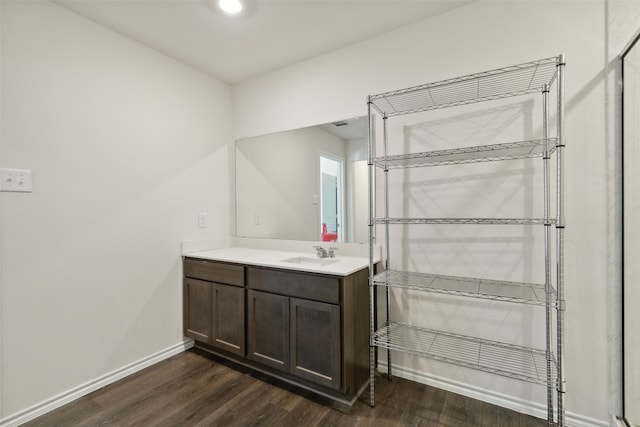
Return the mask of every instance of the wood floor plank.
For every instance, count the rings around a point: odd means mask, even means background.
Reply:
[[[198,423],[194,424],[196,426],[214,426],[218,425],[223,426],[234,425],[246,425],[247,420],[254,411],[259,410],[269,403],[264,399],[259,398],[265,394],[265,385],[257,381],[252,381],[245,388],[208,415]]]
[[[200,350],[191,349],[105,387],[25,424],[28,427],[92,427],[100,425],[115,427],[142,426],[146,427],[219,426],[293,426],[354,427],[358,426],[481,427],[546,427],[546,421],[432,387],[395,377],[390,382],[383,376],[376,377],[376,406],[369,407],[369,393],[367,388],[348,414],[334,409],[330,400],[268,376],[220,359]]]
[[[85,396],[78,399],[72,403],[64,406],[56,410],[56,417],[50,417],[48,413],[26,424],[32,427],[64,427],[77,425],[85,420],[89,414],[99,413],[103,408],[92,399]]]
[[[225,368],[220,373],[201,375],[191,385],[168,395],[168,399],[161,408],[161,410],[155,410],[143,419],[148,425],[169,426],[192,425],[208,416],[211,411],[233,397],[251,384],[251,380],[245,374]]]
[[[197,374],[197,372],[203,372],[216,366],[212,361],[194,355],[190,353],[184,358],[177,358],[173,357],[168,359],[166,364],[156,369],[146,369],[139,371],[134,378],[127,377],[95,392],[92,395],[95,401],[104,406],[108,406],[119,403],[127,403],[123,398],[134,400],[145,394],[150,390],[169,384],[174,384],[182,378],[187,378]]]
[[[282,419],[289,413],[281,408],[269,402],[267,405],[255,413],[253,417],[247,419],[247,426],[282,426]]]
[[[467,399],[462,396],[451,393],[447,393],[445,396],[444,404],[439,421],[441,424],[449,426],[456,426],[479,425],[476,419],[476,415],[479,410],[479,405],[476,404],[477,400]],[[467,407],[471,405],[471,409]]]
[[[309,399],[304,399],[291,411],[282,420],[282,426],[305,426],[312,427],[320,425],[321,422],[328,412],[332,410],[329,406],[324,406]]]
[[[319,423],[324,427],[339,427],[354,426],[358,424],[357,422],[348,423],[348,416],[338,411],[328,411]]]
[[[403,411],[393,406],[388,405],[383,402],[377,403],[369,424],[374,427],[390,427],[398,425],[398,420],[402,417]]]
[[[104,408],[103,412],[92,417],[79,424],[78,427],[92,427],[98,420],[111,425],[117,424],[126,426],[141,425],[147,424],[146,419],[161,411],[166,414],[170,403],[183,393],[187,393],[198,385],[198,378],[210,378],[223,373],[234,378],[240,375],[226,370],[221,365],[198,364],[191,372],[187,369],[167,373],[170,379],[163,378],[162,371],[153,376],[154,382],[145,377],[138,390],[127,394],[121,394],[118,398],[118,388],[114,389],[106,402],[103,394],[100,398],[101,404]],[[130,388],[122,386],[124,392]]]

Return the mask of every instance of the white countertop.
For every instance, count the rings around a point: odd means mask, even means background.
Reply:
[[[234,246],[190,252],[182,252],[187,257],[220,261],[300,271],[342,276],[346,276],[367,267],[369,263],[369,257],[353,256],[341,256],[338,251],[335,258],[318,258],[312,248],[306,252],[293,252],[280,250]],[[286,262],[285,260],[302,256],[307,261],[303,263]],[[312,260],[331,261],[336,262],[326,265],[315,265]]]

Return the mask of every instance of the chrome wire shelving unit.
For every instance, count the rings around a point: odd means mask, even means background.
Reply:
[[[368,100],[369,122],[369,164],[370,324],[370,405],[375,406],[375,381],[378,348],[387,350],[387,373],[390,379],[392,374],[391,351],[398,351],[545,386],[547,390],[547,423],[565,426],[564,329],[564,156],[564,54],[522,64],[370,96]],[[530,158],[540,158],[543,162],[543,196],[544,212],[538,218],[455,218],[391,217],[389,213],[389,170],[419,168]],[[391,267],[390,242],[396,235],[390,226],[397,224],[408,226],[427,224],[439,226],[448,224],[541,226],[544,240],[545,283],[525,283],[406,271]],[[542,134],[540,139],[422,152],[389,155],[388,120],[394,117],[506,98],[534,94],[542,94]],[[390,289],[409,290],[541,307],[545,309],[545,321],[541,328],[545,328],[546,348],[540,349],[472,337],[396,321],[390,309]],[[376,242],[376,227],[382,225],[386,251],[384,271],[375,271],[373,246]],[[549,136],[549,94],[554,85],[556,92],[556,136]],[[381,326],[377,324],[376,304],[378,288],[384,289],[386,297],[386,318]],[[555,215],[551,213],[551,159],[555,154]],[[375,187],[384,191],[384,213],[377,216]],[[382,132],[375,133],[374,119],[382,117]],[[376,168],[383,172],[383,187],[376,182]],[[377,138],[382,139],[382,155],[377,155]],[[556,229],[554,245],[551,238],[551,227]],[[552,271],[555,266],[555,279]]]

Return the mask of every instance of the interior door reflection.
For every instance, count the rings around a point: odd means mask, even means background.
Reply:
[[[328,242],[343,242],[342,219],[342,184],[343,186],[342,174],[343,162],[339,159],[329,157],[322,155],[320,156],[321,186],[321,240]]]

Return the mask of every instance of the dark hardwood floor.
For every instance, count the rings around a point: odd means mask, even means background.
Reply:
[[[192,349],[136,373],[29,422],[26,426],[180,426],[361,426],[462,426],[513,427],[545,426],[545,421],[473,399],[399,378],[388,381],[382,377],[376,381],[376,406],[372,409],[368,404],[368,388],[349,414],[332,409],[331,402],[301,389],[219,359],[197,349]]]

